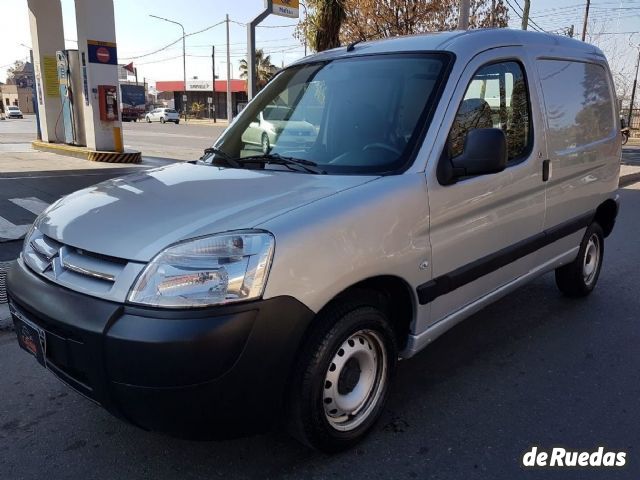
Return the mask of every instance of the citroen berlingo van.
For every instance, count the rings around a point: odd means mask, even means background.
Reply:
[[[399,359],[411,358],[459,321],[539,275],[553,271],[561,293],[584,298],[595,288],[602,265],[605,239],[612,231],[618,210],[617,188],[621,150],[613,83],[604,54],[593,46],[565,37],[509,30],[482,30],[421,35],[352,45],[310,56],[282,70],[249,104],[200,160],[151,170],[99,184],[66,196],[52,205],[34,222],[16,266],[7,274],[10,304],[20,345],[63,382],[116,415],[143,428],[180,436],[208,438],[257,432],[275,424],[286,425],[295,437],[318,450],[336,451],[350,447],[372,428],[385,404]],[[267,145],[247,135],[258,117],[277,108],[280,120]]]

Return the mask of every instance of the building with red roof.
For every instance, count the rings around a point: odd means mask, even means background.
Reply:
[[[182,80],[156,81],[156,89],[158,93],[158,98],[166,100],[174,100],[175,109],[182,113],[183,109],[183,101],[182,96],[186,93],[187,97],[186,105],[188,112],[192,112],[194,103],[196,103],[204,105],[203,116],[208,117],[212,114],[209,108],[209,99],[211,99],[211,104],[215,109],[217,118],[227,119],[227,106],[226,102],[227,80],[215,80],[215,95],[214,95],[212,82],[209,80],[200,80],[196,78],[187,80],[187,87],[185,93],[184,83]],[[246,80],[236,79],[231,79],[231,89],[233,113],[235,116],[248,100],[247,93],[247,84]]]

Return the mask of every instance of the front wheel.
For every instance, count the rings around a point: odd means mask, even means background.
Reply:
[[[263,133],[261,137],[261,145],[262,151],[264,154],[268,154],[271,148],[269,138],[267,133]]]
[[[629,134],[627,133],[622,133],[622,145],[626,145],[626,142],[627,144],[629,138]]]
[[[602,229],[598,223],[594,222],[587,229],[580,246],[576,259],[572,262],[556,269],[555,274],[556,284],[562,293],[570,297],[584,297],[591,293],[595,287],[601,271],[604,251],[604,235]]]
[[[175,123],[177,126],[180,122],[180,120],[176,120]]]
[[[300,441],[323,452],[337,452],[349,448],[361,440],[369,431],[381,414],[395,370],[397,358],[396,340],[386,314],[377,302],[371,300],[377,297],[373,294],[357,299],[341,301],[317,318],[317,325],[308,337],[302,350],[292,380],[290,394],[289,424],[291,433]]]
[[[151,123],[151,119],[148,115],[146,118],[147,123]]]
[[[160,120],[160,121],[163,125],[166,121],[164,117],[161,117]]]

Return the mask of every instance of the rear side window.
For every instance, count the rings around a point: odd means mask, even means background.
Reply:
[[[470,130],[481,128],[499,128],[503,130],[507,139],[508,155],[509,162],[523,157],[529,151],[531,135],[529,100],[528,88],[521,64],[513,61],[484,65],[475,74],[468,86],[463,100],[459,108],[449,135],[450,154],[453,159],[462,153],[466,136]]]
[[[607,73],[603,66],[589,63],[559,60],[538,60],[538,66],[546,109],[549,131],[549,144],[552,151],[558,153],[609,137],[616,128],[612,95]]]

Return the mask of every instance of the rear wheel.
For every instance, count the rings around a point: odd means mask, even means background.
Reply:
[[[377,296],[373,293],[356,299],[346,299],[335,304],[317,318],[317,325],[307,339],[297,362],[291,385],[290,396],[290,431],[299,440],[316,449],[327,452],[336,452],[349,448],[361,440],[369,431],[381,414],[396,367],[397,351],[395,337],[385,312],[375,300]]]
[[[180,120],[176,120],[175,123],[177,126],[180,122]]]
[[[166,121],[164,117],[161,117],[160,120],[160,121],[163,125]]]
[[[572,297],[583,297],[591,293],[595,287],[600,274],[603,259],[604,249],[604,235],[600,225],[594,222],[588,227],[583,239],[576,259],[571,263],[556,269],[555,273],[556,283],[559,289],[566,295]]]

